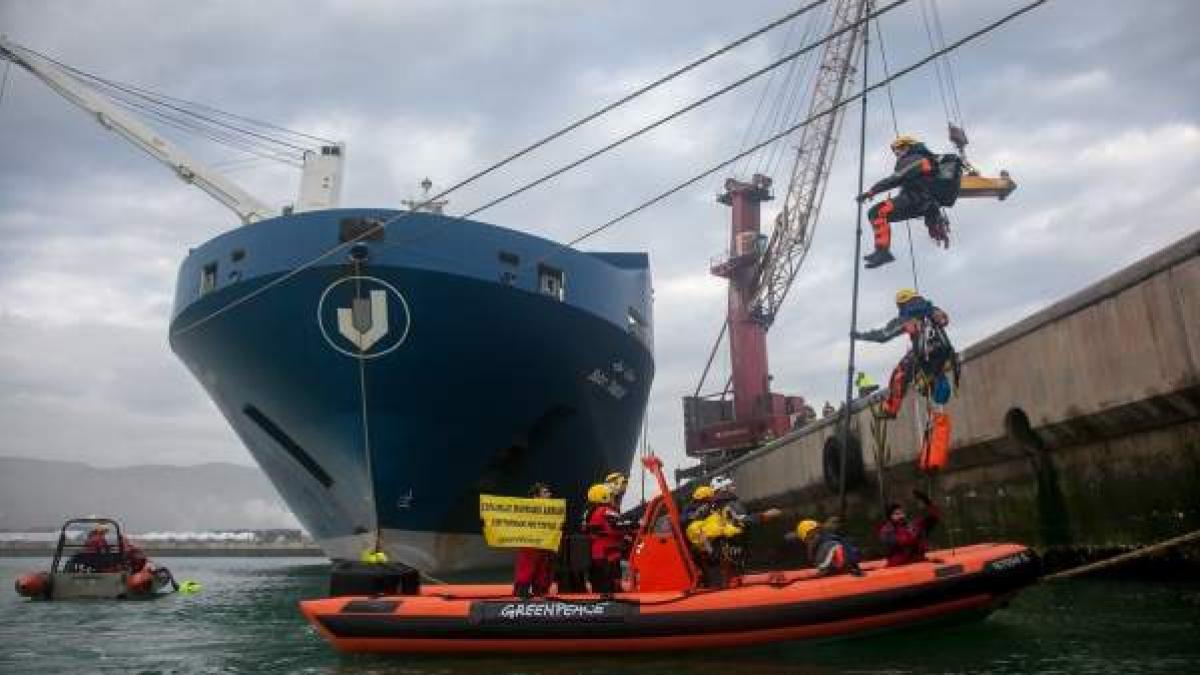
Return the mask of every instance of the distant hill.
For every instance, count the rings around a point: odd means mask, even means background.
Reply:
[[[0,457],[0,530],[24,530],[32,528],[56,528],[68,517],[94,514],[114,517],[131,532],[254,528],[298,527],[297,523],[260,469],[225,463],[213,463],[191,466],[148,465],[114,468],[96,468],[83,463],[8,457]]]

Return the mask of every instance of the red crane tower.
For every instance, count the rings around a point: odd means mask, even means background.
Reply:
[[[840,109],[802,127],[786,199],[769,239],[760,232],[760,203],[772,199],[770,178],[756,173],[748,183],[729,178],[718,201],[731,207],[732,225],[729,254],[712,266],[711,273],[729,280],[727,322],[732,376],[718,399],[696,395],[684,398],[686,447],[688,455],[701,458],[706,465],[730,458],[788,432],[804,399],[771,392],[767,357],[766,336],[809,249],[824,194],[843,116]],[[809,102],[809,115],[827,110],[840,101],[853,80],[854,65],[867,23],[862,23],[827,42],[820,57]],[[867,0],[836,0],[833,5],[830,34],[848,27],[866,16]],[[725,395],[732,389],[732,401]]]

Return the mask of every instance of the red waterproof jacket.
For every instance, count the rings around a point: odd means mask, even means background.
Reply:
[[[931,504],[926,509],[926,513],[921,517],[898,526],[889,520],[879,528],[879,538],[886,548],[887,558],[887,566],[897,566],[922,561],[928,548],[928,539],[929,533],[939,520],[940,515],[936,507]]]
[[[623,549],[624,533],[618,525],[619,514],[611,505],[601,504],[592,508],[587,517],[585,524],[591,547],[591,560],[620,561]]]

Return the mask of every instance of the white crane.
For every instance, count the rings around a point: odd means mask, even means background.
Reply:
[[[60,65],[43,58],[12,42],[5,36],[0,36],[0,56],[24,68],[70,102],[90,113],[101,126],[116,133],[169,168],[183,181],[196,186],[233,211],[246,224],[278,215],[275,210],[219,173],[206,166],[113,102],[110,98],[73,76]],[[323,145],[318,152],[306,151],[303,156],[299,197],[294,208],[296,212],[335,208],[339,205],[345,152],[344,144]]]

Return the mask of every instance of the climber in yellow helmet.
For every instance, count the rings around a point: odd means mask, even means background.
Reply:
[[[859,202],[869,200],[879,193],[899,188],[898,194],[872,206],[867,213],[874,232],[875,250],[864,258],[866,268],[874,268],[892,262],[894,258],[890,251],[891,235],[890,223],[922,216],[930,235],[938,245],[949,247],[949,224],[940,207],[952,205],[957,197],[962,169],[961,160],[955,155],[935,155],[917,138],[907,135],[900,135],[892,141],[891,148],[896,158],[893,174],[879,181],[857,197]]]

